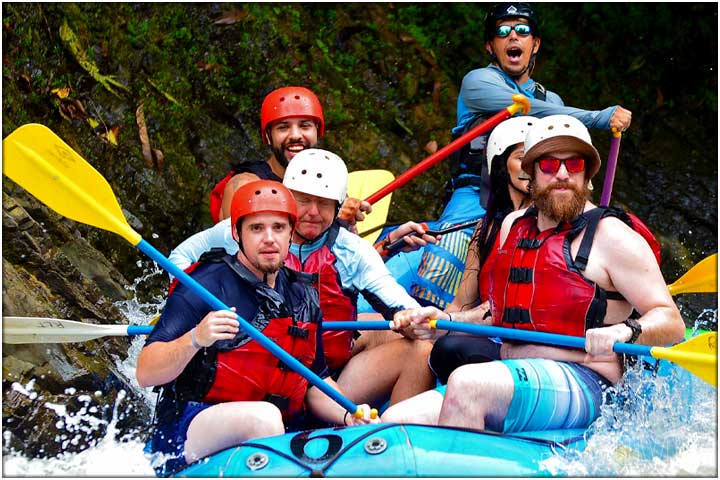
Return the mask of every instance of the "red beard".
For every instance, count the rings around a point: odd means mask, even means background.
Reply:
[[[538,210],[550,219],[559,223],[568,222],[572,220],[583,212],[586,201],[591,195],[586,183],[581,188],[573,184],[558,183],[556,182],[541,190],[537,188],[536,180],[531,180],[531,195]],[[553,194],[553,190],[564,187],[570,191],[571,196]]]

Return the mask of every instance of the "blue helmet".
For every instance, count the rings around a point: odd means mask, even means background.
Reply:
[[[484,38],[485,42],[491,41],[495,35],[495,28],[498,20],[509,18],[523,18],[527,20],[532,29],[532,35],[540,39],[540,32],[538,18],[536,14],[528,3],[500,3],[492,6],[487,13],[485,20],[485,25]]]

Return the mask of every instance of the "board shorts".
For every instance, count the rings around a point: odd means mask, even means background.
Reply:
[[[606,378],[592,370],[576,363],[539,359],[500,360],[509,369],[514,381],[514,393],[505,418],[502,431],[508,433],[526,431],[580,428],[587,428],[599,415],[606,389],[612,386]],[[444,395],[446,386],[442,386],[435,389]]]

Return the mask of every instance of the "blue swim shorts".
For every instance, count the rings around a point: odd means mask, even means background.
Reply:
[[[599,416],[604,392],[611,384],[606,378],[592,370],[576,363],[539,359],[502,360],[509,369],[514,379],[515,384],[513,398],[509,406],[503,427],[503,432],[513,432],[558,429],[586,428]]]
[[[513,397],[509,406],[503,426],[503,432],[508,433],[526,431],[579,428],[587,428],[599,415],[605,390],[612,386],[606,378],[590,369],[576,363],[564,362],[542,359],[523,359],[519,360],[501,360],[511,372],[515,383]],[[446,384],[435,389],[445,396]]]

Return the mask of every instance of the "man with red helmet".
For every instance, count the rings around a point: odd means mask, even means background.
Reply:
[[[298,218],[296,202],[289,190],[276,181],[258,180],[244,185],[234,194],[231,206],[232,235],[239,247],[236,255],[225,255],[201,262],[190,275],[226,304],[232,306],[232,311],[213,311],[203,300],[182,284],[178,285],[168,299],[160,319],[139,355],[136,373],[140,386],[159,386],[162,392],[157,404],[157,424],[149,450],[165,454],[165,461],[156,468],[158,474],[165,476],[207,455],[249,439],[282,434],[298,420],[306,407],[313,415],[333,424],[368,423],[370,407],[363,405],[367,418],[357,419],[315,387],[308,388],[308,380],[288,368],[239,328],[238,314],[337,389],[337,384],[329,377],[324,357],[321,330],[322,316],[317,292],[305,276],[283,266],[289,250],[293,230]]]
[[[214,223],[229,217],[233,194],[240,186],[253,180],[266,179],[281,182],[287,165],[294,155],[305,149],[316,146],[319,140],[324,134],[324,120],[322,108],[316,95],[306,87],[290,86],[274,90],[265,97],[261,107],[261,138],[270,148],[271,154],[267,161],[248,162],[235,166],[231,172],[215,186],[210,196],[210,212]]]

